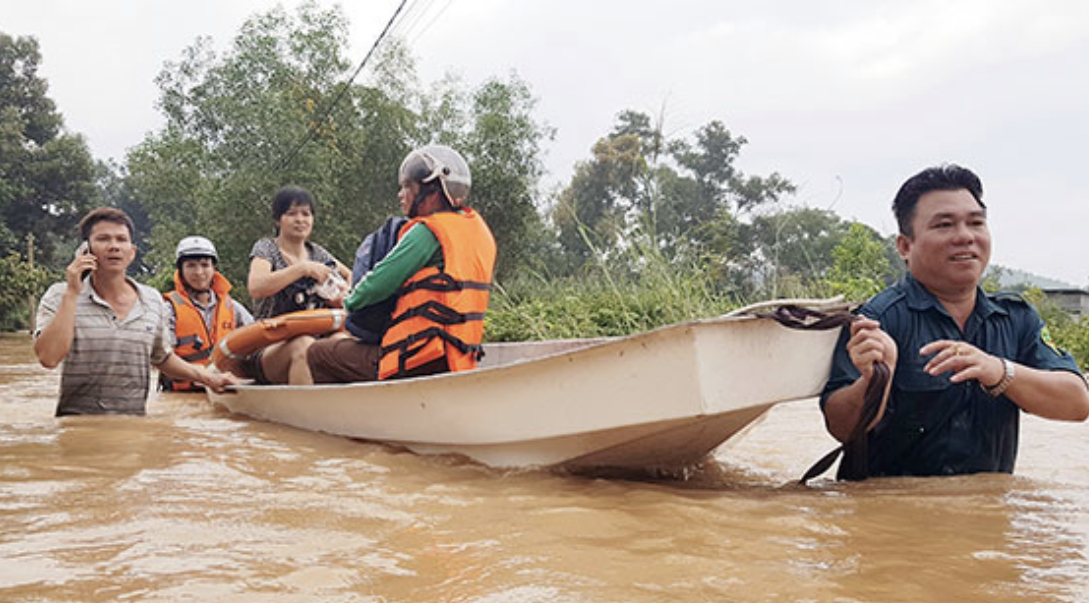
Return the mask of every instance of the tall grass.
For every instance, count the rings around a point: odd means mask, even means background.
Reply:
[[[665,282],[654,278],[625,278],[606,280],[590,274],[584,277],[549,280],[537,276],[518,279],[494,291],[487,316],[486,333],[489,341],[510,341],[556,339],[623,335],[693,318],[718,315],[737,305],[688,274]]]
[[[666,261],[661,255],[645,248],[633,248],[611,261],[600,261],[577,277],[550,277],[541,273],[524,273],[497,285],[493,291],[486,322],[486,336],[489,341],[519,341],[625,335],[681,321],[720,315],[743,304],[739,296],[716,281],[713,271],[696,262],[680,265]]]

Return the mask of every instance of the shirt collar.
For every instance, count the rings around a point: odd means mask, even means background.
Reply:
[[[901,283],[909,308],[916,311],[923,311],[934,309],[944,314],[948,315],[947,311],[934,295],[930,292],[908,272]],[[994,302],[988,294],[977,284],[976,304],[972,312],[980,314],[984,317],[988,317],[994,313],[1007,314],[1007,310]]]
[[[215,306],[218,300],[218,298],[214,289],[209,289],[208,291],[210,295],[209,301],[206,305],[198,301],[191,291],[188,291],[188,296],[193,305],[202,310],[207,310]]]
[[[91,278],[89,275],[83,282],[82,288],[81,292],[89,297],[95,302],[106,307],[110,305],[96,293],[91,283]],[[138,305],[145,304],[147,301],[145,293],[134,279],[130,276],[126,275],[125,279],[133,288],[136,292],[138,297]]]

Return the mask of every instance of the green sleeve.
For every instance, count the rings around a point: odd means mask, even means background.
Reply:
[[[441,250],[441,246],[432,232],[425,226],[418,223],[408,231],[386,257],[381,260],[357,285],[344,302],[345,308],[351,312],[382,301],[392,296],[405,281],[428,264],[434,255]]]

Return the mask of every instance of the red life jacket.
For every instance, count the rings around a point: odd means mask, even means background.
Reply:
[[[181,279],[179,271],[175,271],[174,276],[175,290],[164,294],[164,298],[174,306],[176,320],[175,333],[178,341],[173,351],[181,358],[192,363],[202,365],[208,364],[214,345],[229,332],[236,328],[233,300],[228,296],[232,285],[219,273],[215,272],[211,288],[215,294],[217,301],[214,311],[211,333],[207,328],[201,312],[193,303]],[[162,376],[161,381],[163,389],[177,391],[193,391],[202,389],[200,385],[187,380],[175,380]]]
[[[421,222],[434,234],[442,249],[445,268],[425,267],[409,278],[397,292],[397,302],[392,314],[390,325],[383,337],[379,367],[379,380],[395,377],[429,362],[445,357],[450,372],[474,369],[482,355],[483,321],[487,307],[496,254],[496,247],[493,235],[480,215],[472,209],[464,208],[457,212],[440,212],[411,220],[402,227],[398,240],[414,225]]]

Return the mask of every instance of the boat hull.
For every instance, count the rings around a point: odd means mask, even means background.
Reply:
[[[495,467],[560,466],[573,469],[602,468],[652,470],[677,468],[696,463],[725,441],[759,419],[774,404],[816,395],[827,378],[837,331],[816,332],[788,329],[769,319],[736,317],[677,324],[624,338],[488,345],[488,361],[478,370],[399,381],[311,386],[239,386],[236,391],[209,395],[212,401],[235,413],[315,431],[388,443],[420,453],[460,454]]]

